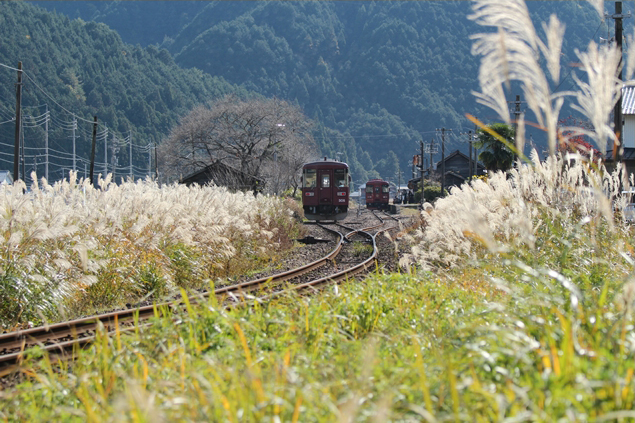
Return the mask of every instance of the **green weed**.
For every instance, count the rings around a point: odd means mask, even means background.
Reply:
[[[370,256],[371,253],[372,255],[373,250],[373,246],[365,242],[358,241],[354,241],[352,245],[353,253],[356,257]]]

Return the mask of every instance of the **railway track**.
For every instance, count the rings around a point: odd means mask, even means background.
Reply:
[[[319,224],[324,230],[336,235],[335,247],[327,254],[317,260],[290,270],[273,275],[223,287],[187,298],[190,303],[200,302],[214,295],[219,303],[228,308],[250,304],[256,301],[265,301],[292,291],[303,294],[315,292],[327,285],[344,281],[373,267],[378,256],[376,236],[383,231],[393,229],[379,214],[374,212],[377,223],[369,226],[357,228],[342,224]],[[147,320],[155,316],[169,314],[174,310],[183,306],[184,300],[170,302],[107,313],[55,324],[7,333],[0,335],[0,377],[13,373],[18,369],[28,348],[38,345],[47,353],[52,360],[66,360],[74,358],[78,350],[94,341],[98,333],[102,331],[109,334],[118,334],[143,326]],[[353,248],[355,241],[372,246],[372,251],[368,256],[349,260],[357,254],[348,252],[347,259],[341,259],[342,254]],[[248,294],[257,290],[261,291],[258,296]]]

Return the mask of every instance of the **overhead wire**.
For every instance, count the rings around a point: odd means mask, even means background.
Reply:
[[[568,80],[571,87],[572,82],[569,79],[574,69],[572,65],[569,69],[569,70],[565,76],[561,79],[559,83],[553,90],[553,92],[556,92],[564,82]],[[591,39],[595,39],[595,38],[603,24],[607,24],[604,18],[602,18]],[[608,23],[607,25],[607,31],[608,29]]]
[[[29,73],[27,73],[24,69],[21,71],[26,78],[33,83],[35,87],[54,103],[64,111],[75,118],[84,122],[94,124],[94,120],[85,119],[77,115],[66,108],[60,104],[45,90],[31,77]],[[98,127],[104,125],[98,122]],[[9,68],[7,65],[3,65],[0,63],[3,66]]]
[[[0,63],[0,67],[3,67],[11,70],[18,71],[22,71],[23,73],[23,70],[18,69],[4,64]]]

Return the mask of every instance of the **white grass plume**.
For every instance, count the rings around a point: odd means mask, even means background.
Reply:
[[[177,184],[162,186],[151,180],[114,184],[111,175],[99,179],[99,189],[71,172],[71,178],[51,185],[34,175],[31,190],[25,192],[23,183],[19,180],[13,185],[0,184],[0,253],[3,258],[0,274],[10,272],[37,276],[30,279],[44,291],[59,291],[68,298],[94,281],[94,277],[113,263],[133,264],[148,254],[167,260],[164,253],[170,245],[185,245],[201,253],[201,267],[210,269],[223,266],[238,253],[238,246],[263,246],[265,251],[279,251],[276,223],[292,221],[292,214],[278,199],[241,193],[231,193],[221,186],[189,187]]]
[[[593,125],[595,131],[585,131],[585,135],[590,136],[596,143],[602,153],[606,153],[607,140],[614,138],[614,133],[609,124],[610,114],[619,99],[621,87],[621,82],[617,76],[621,61],[621,51],[615,46],[598,46],[593,40],[589,45],[587,53],[575,50],[582,64],[582,68],[587,74],[588,82],[584,82],[574,75],[575,80],[580,90],[574,94],[578,103],[571,106],[586,116]]]
[[[519,81],[529,108],[535,116],[538,124],[546,129],[550,155],[555,155],[557,140],[557,125],[559,113],[564,103],[564,98],[573,93],[565,92],[552,93],[549,81],[542,69],[541,58],[545,60],[552,82],[558,83],[560,76],[560,60],[563,36],[565,31],[564,25],[552,14],[549,23],[542,26],[545,32],[546,42],[539,38],[530,17],[525,2],[521,0],[475,0],[473,4],[473,14],[468,17],[481,26],[493,28],[495,32],[481,33],[473,35],[472,55],[482,56],[479,74],[480,92],[474,92],[478,102],[495,110],[504,122],[510,123],[510,116],[503,86],[509,87],[512,81]]]
[[[451,268],[482,257],[487,252],[500,253],[521,245],[531,249],[535,247],[537,228],[555,220],[574,225],[582,219],[604,217],[608,222],[612,222],[613,217],[608,198],[619,196],[619,170],[609,174],[603,169],[596,172],[579,157],[574,161],[568,161],[561,157],[552,157],[542,163],[534,149],[532,153],[533,166],[525,165],[512,171],[509,178],[504,172],[491,173],[486,183],[480,179],[451,189],[450,195],[437,201],[433,209],[422,213],[427,225],[424,231],[419,231],[413,236],[415,243],[408,260],[423,269]]]
[[[594,7],[598,14],[600,18],[604,19],[604,0],[588,0],[589,3]]]

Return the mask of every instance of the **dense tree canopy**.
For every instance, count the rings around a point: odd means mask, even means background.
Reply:
[[[509,170],[512,166],[515,156],[514,152],[504,143],[492,134],[480,127],[477,133],[478,140],[474,146],[479,149],[485,149],[479,154],[478,158],[484,165],[488,171],[504,171]],[[514,128],[503,123],[490,124],[488,128],[496,133],[508,142],[509,144],[514,145]]]
[[[70,125],[74,117],[78,119],[76,153],[87,160],[90,150],[93,115],[98,117],[100,135],[108,129],[108,136],[99,136],[96,161],[104,162],[104,150],[108,150],[108,162],[116,151],[121,162],[128,163],[130,151],[126,148],[117,151],[117,140],[129,135],[137,147],[160,142],[177,123],[179,118],[196,105],[232,92],[241,93],[245,91],[230,84],[221,78],[210,76],[196,69],[180,69],[167,50],[151,46],[145,48],[124,44],[118,34],[102,23],[71,20],[63,15],[51,13],[24,2],[0,2],[0,63],[12,67],[21,62],[25,73],[22,100],[23,114],[35,116],[42,114],[46,107],[52,117],[48,135],[50,146],[58,151],[58,155],[72,153]],[[0,122],[15,116],[15,91],[16,71],[0,66],[0,76],[4,82],[0,87]],[[25,147],[31,149],[44,146],[45,135],[43,127],[25,130]],[[11,142],[14,130],[10,123],[0,126],[0,153],[12,154]],[[133,150],[133,165],[147,170],[148,148]],[[44,173],[40,164],[38,174]],[[3,162],[1,168],[7,168],[7,164]]]
[[[74,17],[103,22],[116,29],[127,43],[159,46],[142,49],[118,44],[118,37],[105,34],[95,26],[91,30],[101,34],[90,47],[81,50],[81,54],[90,55],[87,66],[100,71],[127,71],[129,65],[112,52],[138,50],[151,54],[139,65],[148,66],[147,75],[158,80],[155,90],[142,90],[138,96],[132,95],[134,75],[126,74],[125,78],[108,74],[88,78],[82,66],[74,66],[79,81],[72,93],[102,107],[123,107],[145,128],[166,134],[175,121],[164,116],[176,108],[192,108],[206,93],[194,79],[206,80],[213,75],[265,96],[282,98],[299,105],[317,123],[315,137],[323,153],[333,158],[338,154],[350,164],[355,181],[364,181],[369,172],[378,173],[377,164],[391,150],[398,156],[401,168],[407,168],[416,142],[426,133],[440,127],[453,128],[456,133],[472,128],[464,116],[468,112],[486,122],[494,120],[493,114],[476,103],[471,92],[477,88],[478,59],[471,54],[471,35],[482,30],[469,20],[471,2],[424,1],[366,2],[284,2],[280,1],[210,2],[97,2],[58,1],[36,3]],[[561,64],[576,62],[575,48],[585,49],[588,41],[607,28],[590,5],[583,2],[527,2],[537,26],[555,12],[567,26]],[[171,89],[170,77],[178,73],[173,69],[172,56],[179,65],[193,70],[177,77],[187,82]],[[572,73],[568,71],[561,90],[574,83]],[[58,49],[72,49],[64,42],[56,45]],[[64,85],[74,87],[67,74]],[[25,19],[20,27],[30,27],[29,19]],[[466,152],[467,143],[455,146]],[[95,92],[93,87],[104,87],[102,92]]]

